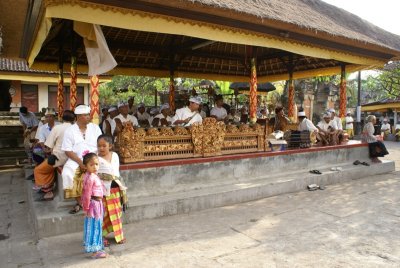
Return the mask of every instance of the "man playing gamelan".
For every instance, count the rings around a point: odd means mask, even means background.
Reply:
[[[323,145],[336,145],[338,142],[338,138],[339,132],[335,129],[336,125],[336,123],[331,121],[331,114],[327,112],[323,114],[323,120],[320,121],[317,125],[317,127],[319,131],[317,137],[317,138],[322,144]]]
[[[131,123],[134,126],[139,126],[137,118],[135,116],[128,114],[128,104],[126,103],[121,103],[119,104],[118,105],[118,109],[120,114],[119,114],[114,118],[115,124],[115,129],[113,133],[113,136],[117,136],[120,131],[122,131],[123,126],[127,123]]]
[[[174,126],[175,125],[180,125],[189,126],[195,123],[202,123],[202,118],[198,111],[200,105],[202,101],[200,97],[196,96],[195,97],[191,97],[189,100],[190,103],[188,107],[186,107],[176,110],[176,113],[172,121]]]
[[[82,189],[82,178],[81,176],[85,168],[82,161],[84,155],[90,152],[97,153],[97,138],[102,134],[99,126],[90,122],[90,108],[86,105],[78,105],[75,109],[76,119],[76,123],[66,129],[61,149],[65,152],[68,158],[63,168],[62,175],[65,198],[76,198],[78,203],[70,213],[74,214],[80,210],[80,197]]]

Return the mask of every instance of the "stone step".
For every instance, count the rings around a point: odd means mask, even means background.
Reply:
[[[393,161],[383,161],[382,163],[376,164],[372,164],[371,166],[353,165],[352,162],[336,163],[334,167],[341,167],[343,171],[334,171],[330,170],[332,166],[322,166],[318,169],[324,174],[318,175],[312,174],[307,170],[290,171],[227,185],[216,186],[155,196],[141,197],[132,198],[129,200],[130,206],[124,215],[124,221],[126,223],[183,213],[189,213],[195,211],[240,203],[269,197],[281,194],[305,190],[309,184],[328,185],[356,179],[360,179],[370,176],[392,172],[396,169]],[[32,190],[32,182],[27,181],[28,193],[38,237],[45,237],[75,232],[82,232],[83,220],[82,212],[75,215],[68,214],[68,209],[74,202],[69,201],[57,202],[56,200],[48,202],[40,202],[34,201],[35,194]]]

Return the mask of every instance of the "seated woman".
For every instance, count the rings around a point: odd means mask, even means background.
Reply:
[[[376,117],[373,115],[371,115],[367,117],[367,123],[364,127],[362,134],[363,141],[368,143],[369,145],[369,152],[372,162],[377,163],[381,162],[382,161],[378,159],[378,157],[382,157],[388,154],[388,152],[385,146],[382,142],[382,136],[379,135],[375,136],[374,133],[374,125],[376,122]]]

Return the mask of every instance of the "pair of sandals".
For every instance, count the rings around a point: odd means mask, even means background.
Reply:
[[[318,170],[312,170],[308,172],[310,172],[310,173],[319,175],[323,173],[322,172]]]
[[[366,162],[362,162],[358,160],[357,159],[354,163],[353,161],[353,165],[359,165],[370,166],[370,164]]]

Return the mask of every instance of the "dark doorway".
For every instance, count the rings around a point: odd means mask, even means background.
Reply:
[[[11,81],[5,80],[0,80],[0,111],[10,111],[10,105],[12,101],[12,98],[9,92],[9,90],[11,86]]]

